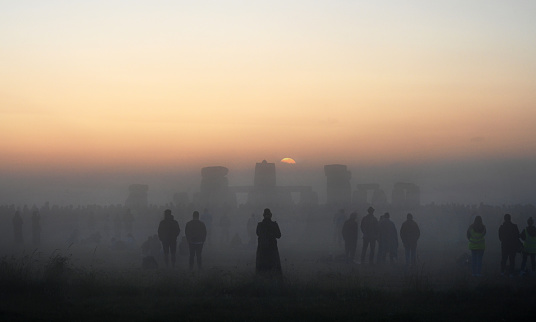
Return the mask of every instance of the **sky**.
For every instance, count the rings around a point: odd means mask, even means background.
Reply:
[[[497,202],[535,202],[536,153],[536,2],[530,1],[239,1],[18,1],[0,1],[0,179],[1,202],[10,202],[38,181],[42,190],[55,184],[58,194],[79,189],[82,182],[92,182],[101,192],[86,200],[100,201],[107,187],[147,181],[163,191],[182,179],[193,192],[202,167],[220,165],[230,168],[230,178],[239,185],[251,180],[255,162],[277,162],[287,156],[297,161],[295,165],[279,164],[283,182],[308,184],[307,177],[321,185],[324,164],[346,164],[353,171],[353,183],[380,181],[390,185],[397,180],[416,181],[440,196],[429,197],[462,202],[478,201],[463,195],[485,187],[474,197]]]

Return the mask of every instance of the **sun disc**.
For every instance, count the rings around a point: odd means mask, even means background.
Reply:
[[[294,164],[296,163],[294,159],[290,158],[284,158],[280,161],[283,163],[290,164]]]

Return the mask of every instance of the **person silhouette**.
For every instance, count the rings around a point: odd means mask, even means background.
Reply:
[[[522,245],[519,239],[520,236],[518,226],[511,222],[511,214],[505,214],[503,223],[499,229],[499,238],[501,242],[501,275],[508,273],[510,277],[513,277],[515,270],[515,259],[517,251],[521,249]],[[506,264],[508,260],[509,266],[507,270],[507,265]]]
[[[466,234],[469,241],[468,247],[471,251],[472,255],[472,276],[481,276],[482,264],[482,260],[485,248],[485,242],[486,228],[483,224],[481,216],[476,216],[473,223],[469,227]]]
[[[374,254],[375,250],[375,246],[378,234],[378,221],[374,214],[375,209],[373,207],[369,207],[367,211],[368,213],[361,221],[361,230],[363,234],[363,243],[361,255],[361,262],[364,263],[367,249],[370,245],[369,264],[373,264]]]
[[[189,267],[191,271],[194,266],[194,259],[197,258],[197,263],[199,271],[202,267],[202,249],[207,237],[207,229],[204,223],[199,220],[199,211],[194,211],[192,216],[192,220],[187,223],[185,229],[185,233],[189,246]]]
[[[528,257],[530,257],[531,263],[532,273],[536,272],[536,263],[535,259],[536,253],[536,227],[534,227],[534,222],[531,216],[527,221],[527,226],[522,232],[520,237],[524,241],[523,246],[523,253],[521,269],[522,275],[527,273],[525,270],[527,262]]]
[[[410,265],[415,266],[416,264],[416,252],[417,242],[420,236],[420,230],[417,224],[413,219],[413,215],[410,213],[407,214],[407,219],[402,225],[400,231],[400,237],[404,246],[405,250],[405,256],[406,266]]]
[[[272,221],[272,214],[269,208],[265,208],[263,214],[263,221],[257,224],[256,232],[258,239],[256,257],[256,273],[260,275],[265,275],[282,276],[282,271],[281,264],[278,250],[277,241],[281,236],[280,229],[276,221]]]
[[[173,268],[175,266],[176,258],[176,240],[180,233],[180,228],[178,222],[174,218],[169,208],[164,211],[164,219],[160,223],[158,229],[158,237],[162,244],[164,256],[165,265],[168,266],[169,264],[169,254],[171,254],[171,264]]]
[[[398,233],[394,224],[390,219],[390,215],[387,211],[381,218],[378,224],[378,233],[379,249],[377,258],[377,262],[384,263],[387,253],[389,253],[390,262],[392,265],[397,258],[398,240]]]

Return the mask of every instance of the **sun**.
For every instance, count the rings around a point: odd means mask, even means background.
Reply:
[[[284,158],[280,161],[283,163],[290,164],[294,164],[296,163],[294,159],[290,158],[286,157],[288,158]]]

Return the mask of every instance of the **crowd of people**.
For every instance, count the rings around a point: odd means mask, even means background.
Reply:
[[[504,214],[504,221],[498,229],[498,235],[501,245],[501,275],[507,275],[513,277],[516,271],[515,259],[517,253],[522,253],[521,275],[527,274],[527,260],[531,259],[531,273],[536,272],[536,230],[532,216],[527,221],[527,227],[520,233],[517,225],[513,223],[510,214]],[[361,231],[363,235],[363,243],[361,253],[361,263],[365,263],[368,251],[368,263],[373,265],[374,261],[376,243],[378,243],[378,249],[376,263],[385,263],[387,254],[391,264],[397,260],[398,236],[394,223],[390,219],[390,215],[387,211],[378,220],[374,215],[375,209],[369,206],[367,215],[361,219]],[[471,252],[471,272],[474,277],[482,276],[482,265],[484,253],[486,247],[485,238],[487,231],[481,216],[477,215],[472,223],[468,228],[466,234],[468,241],[468,248]],[[417,242],[420,236],[420,230],[411,213],[407,213],[407,220],[400,226],[400,238],[405,248],[405,265],[415,267]],[[354,261],[357,245],[358,233],[357,215],[354,211],[341,227],[341,235],[345,244],[345,254],[348,262]],[[339,230],[340,215],[345,212],[341,210],[334,217],[335,228]]]
[[[152,216],[135,216],[129,209],[122,206],[51,207],[47,203],[41,207],[26,207],[22,209],[11,206],[0,206],[0,214],[12,213],[13,237],[15,244],[29,243],[25,238],[25,231],[31,231],[31,245],[38,248],[41,243],[42,221],[52,222],[51,217],[55,218],[54,224],[75,227],[67,239],[68,244],[98,243],[108,239],[113,250],[139,249],[134,236],[145,234],[158,224],[157,234],[152,233],[141,246],[144,256],[163,261],[164,265],[174,267],[176,263],[176,252],[189,257],[188,265],[193,270],[195,263],[201,269],[203,245],[210,242],[214,225],[220,232],[214,243],[245,249],[257,249],[257,269],[260,273],[264,270],[282,272],[277,247],[277,239],[281,237],[278,223],[272,221],[271,209],[266,209],[260,222],[253,213],[240,217],[246,238],[245,244],[231,223],[238,220],[236,215],[230,216],[224,211],[215,211],[216,217],[205,207],[201,213],[194,209],[187,220],[186,208],[152,206],[147,210]],[[486,245],[486,228],[484,220],[498,226],[496,221],[498,212],[512,210],[523,214],[527,221],[527,227],[520,232],[509,213],[503,215],[503,221],[498,229],[501,253],[500,268],[502,275],[516,276],[516,255],[521,252],[522,259],[520,269],[522,275],[529,273],[527,263],[530,258],[531,272],[535,272],[536,230],[532,217],[534,209],[527,206],[503,207],[450,205],[442,206],[429,205],[421,207],[420,211],[440,215],[419,216],[419,222],[425,225],[425,232],[431,229],[430,221],[435,220],[436,226],[445,224],[444,230],[452,231],[451,235],[461,230],[456,223],[462,222],[457,214],[463,214],[465,221],[468,213],[473,212],[474,222],[466,229],[467,248],[471,254],[471,272],[473,276],[481,276],[484,254],[487,246],[499,249],[492,241]],[[347,217],[344,209],[339,209],[333,217],[335,246],[344,251],[345,262],[363,264],[398,263],[399,240],[405,252],[405,266],[415,267],[417,263],[417,245],[421,236],[421,231],[412,213],[406,213],[404,222],[398,221],[387,211],[377,219],[374,207],[369,207],[361,219],[355,211]],[[289,216],[283,217],[283,229],[293,232],[285,235],[285,239],[296,238],[296,226],[305,237],[312,235],[310,223],[315,221],[313,214],[303,217],[301,227],[295,223],[301,220],[295,215],[296,221],[289,221]],[[363,235],[360,256],[356,256],[359,234]],[[186,223],[182,237],[179,222]],[[32,224],[24,226],[24,218],[30,218]],[[140,233],[140,224],[146,228]],[[137,232],[134,224],[138,220]],[[83,221],[86,228],[81,228]]]
[[[368,254],[368,263],[371,264],[375,263],[374,259],[376,247],[376,243],[378,243],[378,249],[376,263],[380,264],[385,263],[388,254],[390,263],[396,262],[398,258],[398,232],[394,223],[390,220],[390,216],[389,212],[384,213],[378,220],[374,215],[375,209],[370,206],[367,211],[367,215],[362,218],[360,225],[363,236],[363,243],[361,253],[361,262],[356,263],[365,263]],[[416,252],[417,242],[420,236],[420,231],[419,227],[413,219],[413,214],[407,213],[407,219],[402,225],[400,231],[400,237],[404,246],[406,265],[416,266]],[[345,247],[345,254],[347,262],[354,262],[358,239],[358,232],[357,213],[353,212],[347,220],[342,225],[340,233],[344,241]],[[338,215],[334,218],[338,221]],[[344,213],[341,209],[339,214]]]

